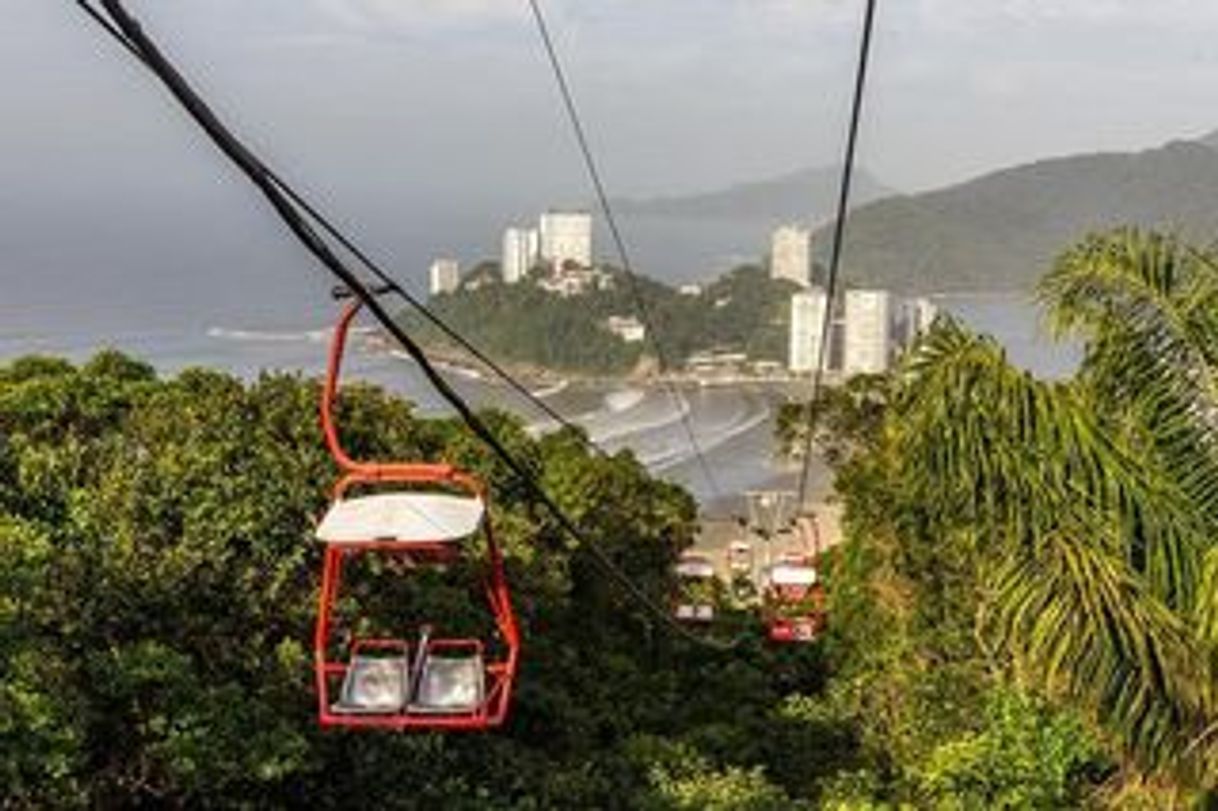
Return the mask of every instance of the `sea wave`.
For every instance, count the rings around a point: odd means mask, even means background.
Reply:
[[[485,376],[480,371],[468,367],[441,361],[434,361],[433,364],[436,368],[440,369],[450,374],[471,380],[482,381]]]
[[[596,437],[595,424],[614,416],[618,416],[639,405],[646,399],[646,391],[634,389],[624,389],[607,393],[602,399],[602,403],[600,407],[574,415],[564,417],[564,422],[573,425],[582,425],[589,431],[589,435],[593,442],[600,442]],[[546,418],[537,420],[526,426],[526,432],[531,436],[536,437],[559,428],[559,423],[553,419]],[[543,398],[553,396],[569,387],[569,380],[563,380],[555,386],[533,392],[535,397]]]
[[[749,416],[744,417],[712,432],[696,433],[699,447],[704,456],[735,438],[751,431],[768,421],[772,413],[768,405]],[[679,448],[670,448],[639,458],[652,473],[661,473],[695,458],[696,453],[692,445]]]
[[[604,396],[603,401],[605,408],[609,413],[618,414],[631,410],[643,402],[647,395],[646,391],[632,388],[613,391]]]
[[[206,331],[208,337],[217,339],[247,342],[264,342],[291,343],[310,342],[314,343],[326,341],[331,333],[330,329],[302,331],[272,331],[217,327],[209,327]],[[351,332],[359,334],[369,331],[369,328],[357,328]]]
[[[664,428],[686,419],[692,413],[692,408],[688,400],[679,392],[674,391],[669,399],[676,399],[676,407],[668,411],[660,418],[647,421],[629,422],[601,431],[590,431],[591,438],[599,444],[622,439],[623,438]],[[634,407],[641,405],[641,399]]]
[[[545,399],[556,395],[566,390],[570,386],[570,381],[566,379],[562,379],[551,385],[530,391],[532,397],[539,399]]]
[[[431,365],[447,374],[481,382],[485,377],[480,371],[464,366],[443,361],[432,360]],[[415,360],[407,351],[398,349],[389,349],[388,354],[393,358],[414,364]]]

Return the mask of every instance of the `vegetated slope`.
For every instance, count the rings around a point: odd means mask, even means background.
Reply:
[[[858,208],[851,220],[843,268],[849,281],[908,291],[1028,290],[1061,247],[1090,232],[1121,225],[1136,225],[1174,230],[1191,239],[1207,243],[1218,230],[1218,148],[1218,134],[1201,141],[1177,141],[1143,152],[1090,154],[1045,160],[988,174],[966,183],[927,193],[893,197]],[[822,257],[828,254],[832,237],[827,227],[817,233],[817,251]]]
[[[628,343],[609,332],[605,324],[611,316],[639,316],[638,296],[646,302],[649,325],[661,340],[666,361],[678,368],[692,353],[715,350],[743,351],[756,360],[780,361],[785,359],[791,294],[799,288],[790,281],[771,279],[765,269],[751,264],[737,267],[706,286],[699,295],[688,295],[641,275],[632,281],[614,269],[612,286],[567,299],[529,282],[511,285],[501,284],[495,263],[483,263],[467,277],[488,280],[452,294],[436,295],[428,302],[433,312],[475,345],[489,348],[498,360],[568,373],[620,374],[633,370],[645,354],[654,352],[653,341]],[[455,352],[456,347],[421,316],[407,311],[403,324],[432,348]]]
[[[681,644],[604,577],[584,548],[571,545],[459,422],[418,418],[408,404],[365,385],[345,388],[341,408],[344,437],[356,458],[442,460],[461,465],[492,484],[493,511],[524,636],[522,668],[509,725],[494,734],[449,736],[328,734],[317,728],[310,648],[321,556],[312,532],[338,472],[324,450],[315,416],[319,385],[298,377],[265,374],[254,384],[198,368],[166,380],[127,357],[105,352],[78,369],[63,361],[27,357],[0,368],[0,798],[13,808],[296,806],[337,809],[353,805],[469,809],[571,808],[810,808],[827,775],[852,768],[860,755],[849,721],[814,713],[825,673],[819,648],[767,649],[750,614],[724,611],[725,635],[747,630],[747,644],[729,656]],[[662,603],[672,591],[671,566],[694,532],[695,504],[679,487],[653,479],[631,455],[594,456],[568,431],[531,440],[515,418],[488,412],[493,429],[543,478],[544,485],[638,587]],[[482,562],[473,546],[470,557],[442,571],[349,563],[337,633],[342,640],[374,633],[414,640],[421,622],[434,622],[438,634],[489,633],[479,584]]]
[[[669,196],[646,199],[625,199],[617,202],[621,214],[634,217],[659,217],[692,220],[700,219],[779,223],[790,221],[816,221],[830,217],[836,203],[840,181],[840,167],[818,167],[805,169],[765,180],[736,184],[723,189],[688,195]],[[854,181],[854,199],[858,202],[869,202],[895,193],[863,169],[858,169]]]

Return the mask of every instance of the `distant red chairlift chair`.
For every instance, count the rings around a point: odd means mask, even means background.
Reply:
[[[817,568],[811,558],[794,557],[778,562],[767,568],[764,574],[765,587],[763,601],[768,638],[778,643],[805,643],[814,641],[825,628],[824,593]]]
[[[682,623],[701,624],[713,622],[716,614],[715,605],[708,595],[717,575],[712,561],[704,555],[685,552],[678,561],[675,568],[679,591],[673,610],[673,617]]]
[[[324,547],[324,564],[314,642],[315,672],[319,723],[324,727],[391,730],[486,730],[503,724],[508,712],[518,665],[520,639],[501,556],[487,516],[487,493],[484,484],[468,473],[446,464],[357,462],[343,451],[333,414],[347,333],[361,305],[357,302],[346,306],[334,330],[321,406],[321,420],[327,446],[343,474],[334,490],[334,500],[316,532]],[[481,531],[485,533],[489,570],[485,592],[499,638],[493,645],[479,639],[432,638],[432,626],[421,623],[418,641],[413,645],[401,639],[358,639],[349,644],[349,662],[329,661],[333,614],[341,583],[344,561],[359,555],[376,554],[406,558],[412,566],[441,565],[461,557],[463,543]],[[396,491],[347,497],[352,486],[400,485]]]

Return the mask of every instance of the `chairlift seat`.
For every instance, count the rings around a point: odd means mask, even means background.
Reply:
[[[406,703],[409,692],[409,665],[407,656],[378,656],[354,654],[345,675],[338,702],[331,706],[331,711],[337,714],[354,715],[383,715],[399,713]]]
[[[479,529],[485,515],[485,506],[481,498],[440,493],[382,493],[339,500],[332,504],[317,529],[317,539],[329,544],[353,544],[380,541],[391,541],[405,544],[418,543],[455,542],[471,536]]]
[[[714,620],[715,616],[715,609],[713,605],[709,605],[679,604],[676,608],[675,613],[675,618],[682,621],[695,621],[710,622]]]
[[[428,653],[422,665],[417,686],[417,693],[409,705],[409,713],[436,715],[467,714],[476,712],[484,705],[485,689],[485,668],[483,657],[478,653],[462,656]]]

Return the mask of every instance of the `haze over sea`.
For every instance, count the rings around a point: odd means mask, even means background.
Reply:
[[[333,314],[327,278],[288,246],[264,239],[266,223],[253,218],[247,232],[227,230],[201,252],[184,248],[154,274],[139,265],[128,271],[104,226],[69,245],[43,245],[31,260],[43,270],[0,300],[0,361],[31,353],[62,355],[81,361],[102,347],[115,347],[152,363],[165,374],[191,366],[215,367],[250,379],[263,370],[287,370],[313,375],[323,371],[328,326]],[[756,387],[687,389],[677,401],[663,389],[637,389],[625,383],[619,386],[593,389],[574,386],[548,394],[548,404],[586,427],[594,439],[608,449],[631,448],[654,472],[686,485],[703,501],[757,487],[790,486],[792,469],[773,460],[772,421],[781,394]],[[998,337],[1014,361],[1048,377],[1067,373],[1079,360],[1076,348],[1051,342],[1039,328],[1038,313],[1026,296],[1015,294],[940,296],[938,303],[974,327]],[[426,413],[442,413],[444,408],[411,361],[358,346],[346,374],[381,384],[417,402]],[[544,416],[505,388],[454,370],[448,374],[458,390],[478,404],[511,409],[541,428]],[[665,278],[695,278],[679,268],[704,267],[714,249],[724,270],[737,256],[719,245],[687,257],[663,256],[646,239],[639,241],[640,266],[660,267]],[[674,429],[685,410],[717,480],[708,482],[684,432]],[[82,245],[88,245],[91,261],[70,263],[61,260],[82,255]],[[455,232],[451,244],[462,244]]]

